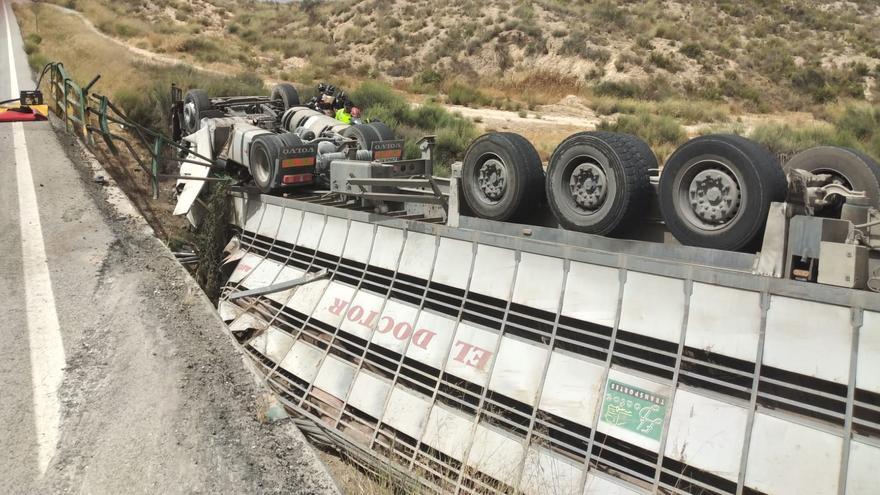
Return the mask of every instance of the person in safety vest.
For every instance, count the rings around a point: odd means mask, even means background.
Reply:
[[[352,113],[353,104],[350,100],[346,100],[342,108],[337,111],[335,115],[336,120],[340,121],[347,124],[350,124],[352,119]]]

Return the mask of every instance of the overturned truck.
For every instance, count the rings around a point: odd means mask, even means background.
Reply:
[[[783,167],[759,145],[733,136],[706,136],[683,145],[659,172],[649,148],[635,136],[581,132],[559,145],[545,173],[532,147],[519,136],[503,133],[479,137],[446,182],[413,173],[406,185],[388,179],[341,176],[352,188],[305,187],[268,195],[245,180],[230,193],[233,214],[226,269],[229,277],[217,307],[227,326],[304,431],[317,441],[338,446],[363,466],[436,491],[459,493],[596,494],[691,493],[736,494],[874,493],[880,453],[880,307],[877,262],[880,234],[876,164],[850,149],[821,148],[793,158]],[[360,189],[382,185],[398,192],[367,195]]]
[[[278,194],[305,187],[329,187],[333,180],[331,163],[335,161],[370,162],[400,161],[403,154],[403,141],[395,139],[392,131],[385,123],[347,124],[314,109],[300,104],[297,89],[289,84],[281,84],[274,87],[270,96],[221,97],[212,99],[204,90],[194,89],[183,95],[179,89],[173,87],[172,137],[209,160],[230,175],[250,181],[264,193]],[[378,167],[387,176],[425,174],[423,161],[420,168],[416,163],[401,163],[396,166]]]

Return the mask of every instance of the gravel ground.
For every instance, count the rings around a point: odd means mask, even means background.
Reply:
[[[77,208],[101,219],[95,230],[104,231],[102,246],[93,255],[94,273],[80,284],[92,303],[63,315],[70,332],[65,334],[67,361],[61,393],[62,407],[61,442],[46,475],[30,483],[20,477],[2,492],[16,493],[338,493],[335,483],[300,432],[288,421],[262,423],[258,419],[265,392],[203,293],[139,216],[126,213],[133,210],[111,180],[109,185],[96,184],[93,177],[100,172],[70,137],[58,135],[76,171],[86,201],[79,200]],[[0,460],[0,480],[9,468]],[[72,221],[82,221],[82,215],[75,215]]]

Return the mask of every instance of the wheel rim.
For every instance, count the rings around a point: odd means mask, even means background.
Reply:
[[[271,165],[265,147],[260,146],[255,156],[256,160],[250,164],[253,177],[255,181],[258,185],[269,185],[271,174]]]
[[[508,182],[508,176],[507,167],[503,161],[497,155],[488,155],[475,169],[475,178],[477,186],[477,191],[484,202],[492,204],[498,203],[503,198],[507,188]]]
[[[701,160],[687,166],[677,181],[677,202],[676,207],[679,212],[679,216],[698,229],[706,231],[719,231],[727,229],[742,215],[745,192],[741,186],[743,178],[731,167],[720,160]]]
[[[579,215],[592,218],[599,222],[610,208],[617,190],[615,176],[610,171],[607,161],[597,152],[597,154],[586,154],[577,156],[568,161],[563,168],[563,172],[558,183],[561,187],[562,193],[561,204]],[[564,194],[567,189],[568,194]]]
[[[192,131],[196,130],[196,128],[198,121],[197,111],[194,102],[187,102],[184,106],[184,121],[185,125],[188,130]]]
[[[572,172],[569,181],[569,186],[573,200],[578,207],[588,211],[593,211],[600,207],[604,203],[608,189],[607,178],[603,169],[595,163],[587,162],[576,166]]]

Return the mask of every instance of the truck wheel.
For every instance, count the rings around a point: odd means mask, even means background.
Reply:
[[[291,132],[279,134],[278,135],[285,147],[295,146],[303,144],[303,142],[301,138],[295,134]]]
[[[380,141],[394,140],[395,138],[394,132],[383,122],[372,122],[367,124],[376,131]]]
[[[187,92],[184,98],[184,110],[183,108],[184,118],[183,127],[188,135],[197,132],[200,128],[202,115],[207,111],[212,109],[212,105],[209,96],[204,90],[198,89],[192,89]]]
[[[358,142],[359,149],[366,150],[370,150],[373,142],[382,140],[377,130],[369,124],[360,124],[356,125],[352,125],[344,129],[341,133],[344,137],[356,139]]]
[[[856,150],[847,148],[826,146],[812,148],[801,152],[792,157],[784,166],[784,170],[799,169],[814,173],[830,174],[834,177],[834,181],[854,191],[864,191],[875,207],[880,207],[880,166],[875,160]]]
[[[546,185],[548,202],[556,218],[564,228],[593,234],[606,235],[612,234],[627,226],[643,209],[650,188],[649,169],[658,167],[656,158],[647,143],[634,135],[606,132],[581,132],[566,138],[555,150],[549,162]]]
[[[489,133],[479,137],[471,144],[465,154],[462,171],[462,189],[465,202],[470,209],[477,217],[499,221],[518,220],[533,212],[543,200],[543,183],[544,179],[542,163],[536,150],[524,137],[514,133],[505,132],[501,133]]]
[[[282,83],[273,87],[270,97],[271,100],[281,100],[283,103],[284,111],[294,106],[299,105],[300,101],[298,92],[293,85],[286,83]]]
[[[255,183],[263,193],[272,193],[277,173],[276,162],[280,152],[280,148],[285,145],[284,137],[274,134],[262,134],[255,137],[251,143],[249,154],[250,169],[250,173],[253,178]]]
[[[778,161],[769,150],[750,140],[734,135],[708,135],[693,139],[678,148],[668,160],[661,174],[659,186],[659,199],[662,214],[668,229],[683,244],[725,250],[742,250],[761,236],[771,202],[784,200],[786,192],[786,180]]]

